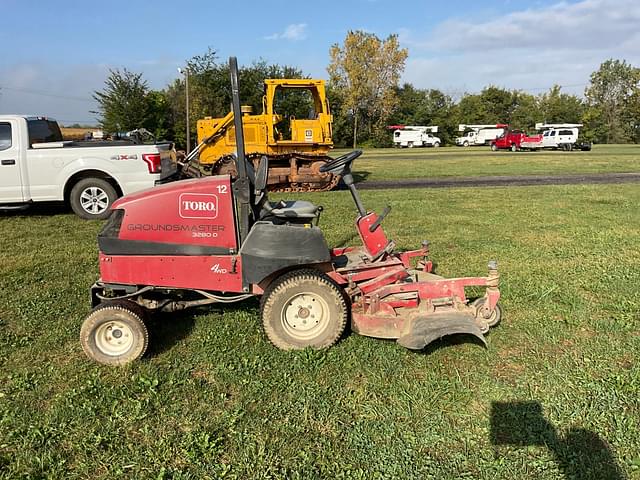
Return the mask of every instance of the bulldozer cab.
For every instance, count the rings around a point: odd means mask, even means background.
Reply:
[[[269,156],[269,168],[268,185],[270,191],[321,191],[333,189],[339,180],[339,176],[319,171],[320,166],[330,160],[329,151],[333,148],[332,133],[332,119],[323,79],[265,79],[264,84],[264,93],[261,113],[253,113],[248,106],[241,110],[246,154],[255,167],[262,156]],[[233,176],[237,174],[233,159],[236,151],[236,143],[233,111],[224,117],[216,118],[207,117],[198,121],[198,161],[200,170],[214,175],[229,174]]]
[[[269,141],[279,145],[312,144],[323,144],[331,141],[331,121],[332,121],[323,81],[308,79],[266,79],[265,84],[265,94],[263,98],[263,111],[267,121]]]

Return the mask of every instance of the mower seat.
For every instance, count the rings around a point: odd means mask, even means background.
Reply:
[[[307,201],[296,200],[294,201],[289,201],[269,202],[269,207],[264,209],[263,212],[265,213],[264,217],[268,217],[270,216],[285,219],[294,218],[313,219],[317,217],[320,208],[312,203]]]

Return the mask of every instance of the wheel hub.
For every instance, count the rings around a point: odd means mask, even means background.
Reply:
[[[281,322],[284,329],[291,336],[302,339],[315,336],[326,327],[328,316],[328,305],[324,299],[312,293],[302,293],[294,296],[287,301],[282,311]]]
[[[109,199],[107,193],[99,187],[88,187],[80,194],[80,204],[84,210],[91,214],[100,214],[108,208]]]
[[[133,343],[133,333],[127,325],[121,322],[113,322],[104,323],[95,331],[95,344],[100,351],[106,355],[115,356],[120,355],[130,349]]]

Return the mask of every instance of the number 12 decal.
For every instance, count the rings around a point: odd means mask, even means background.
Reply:
[[[227,192],[227,185],[217,185],[218,193],[222,194],[226,194]]]

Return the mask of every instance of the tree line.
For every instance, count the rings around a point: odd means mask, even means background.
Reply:
[[[331,46],[327,92],[334,118],[333,131],[334,144],[341,146],[390,146],[392,141],[388,125],[439,125],[439,135],[445,144],[451,144],[458,135],[458,124],[480,124],[507,123],[513,128],[532,131],[536,122],[583,123],[582,138],[599,143],[628,143],[640,141],[640,69],[623,60],[607,59],[591,76],[583,97],[563,92],[561,86],[555,85],[545,92],[535,95],[519,90],[489,85],[477,93],[465,93],[458,100],[438,89],[419,89],[408,83],[399,84],[408,52],[401,48],[396,35],[381,39],[371,33],[356,31],[348,33],[343,43]],[[174,141],[180,149],[186,145],[186,80],[183,75],[161,90],[151,90],[141,73],[117,69],[111,71],[102,90],[94,93],[100,125],[106,132],[119,132],[144,127],[157,137]],[[189,77],[190,135],[193,141],[196,136],[196,120],[207,117],[220,118],[229,112],[231,100],[228,65],[218,59],[215,51],[210,48],[205,53],[193,57],[185,62]],[[272,64],[259,60],[240,68],[239,72],[242,103],[253,107],[254,113],[262,112],[263,80],[267,78],[309,78],[302,70],[293,66]],[[306,98],[294,96],[287,97],[286,111],[293,112],[307,108]]]

